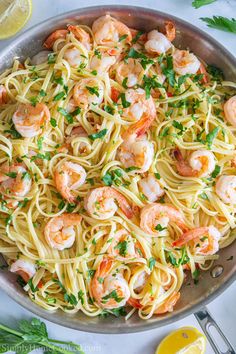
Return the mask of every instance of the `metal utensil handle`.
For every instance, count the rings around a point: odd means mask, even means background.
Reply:
[[[206,307],[203,308],[194,314],[199,323],[207,338],[210,343],[216,354],[236,354],[236,353],[232,346],[219,327],[211,316]],[[224,344],[227,349],[227,350],[223,352],[220,348],[218,344],[216,339],[213,335],[209,329],[211,328],[209,327],[214,327],[214,328],[218,333],[222,342],[224,342]]]

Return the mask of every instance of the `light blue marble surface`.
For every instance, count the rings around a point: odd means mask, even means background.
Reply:
[[[220,0],[208,6],[196,10],[191,7],[191,0],[131,0],[107,1],[99,0],[95,1],[89,0],[84,1],[78,0],[33,0],[34,4],[33,15],[27,26],[28,28],[41,21],[58,14],[81,7],[106,4],[126,4],[147,7],[169,13],[188,21],[207,32],[225,46],[231,52],[236,56],[236,35],[219,31],[209,28],[198,18],[203,17],[210,17],[213,15],[218,15],[230,17],[236,17],[236,0]],[[157,329],[137,334],[115,335],[108,335],[90,334],[76,331],[69,329],[47,322],[51,338],[52,337],[65,340],[72,340],[83,345],[86,354],[94,353],[111,354],[154,354],[155,349],[160,340],[169,332],[182,326],[191,325],[199,327],[193,315],[180,321],[161,329]],[[236,284],[233,284],[222,296],[211,303],[208,307],[214,317],[236,349],[236,337],[235,333],[236,309],[235,302]],[[33,317],[31,313],[25,310],[11,300],[0,290],[0,321],[15,326],[16,320],[24,318],[28,318]],[[0,41],[0,49],[4,48],[11,40],[6,41]],[[207,354],[213,354],[212,350],[208,344],[207,349]]]

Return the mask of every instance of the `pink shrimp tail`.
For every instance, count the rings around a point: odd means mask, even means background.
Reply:
[[[173,156],[175,157],[176,161],[176,167],[178,172],[181,176],[188,177],[197,177],[198,173],[198,171],[193,170],[185,161],[181,152],[178,148],[175,148],[173,152]]]
[[[137,137],[144,135],[151,125],[155,117],[154,116],[152,117],[144,117],[142,118],[138,121],[132,125],[128,128],[128,132],[127,130],[128,135],[135,133]]]
[[[112,267],[113,263],[112,259],[107,257],[108,258],[103,258],[103,259],[100,264],[98,269],[99,277],[102,277],[104,274],[104,276],[108,274]]]
[[[138,299],[133,299],[135,298],[130,297],[127,302],[127,304],[135,308],[140,309],[143,307]]]
[[[201,80],[203,84],[205,84],[209,82],[209,78],[205,67],[201,62],[199,70],[197,71],[201,74],[203,74],[203,76],[202,80]]]
[[[182,246],[186,244],[190,241],[194,239],[198,238],[202,236],[208,232],[208,227],[200,227],[188,231],[182,234],[180,238],[172,243],[173,247],[178,247]]]
[[[175,39],[176,35],[176,29],[175,24],[171,21],[165,21],[165,30],[166,34],[165,34],[168,39],[168,40],[172,42]]]
[[[57,39],[62,38],[66,38],[66,36],[68,32],[66,29],[59,29],[55,31],[48,36],[43,45],[44,45],[45,48],[50,49],[54,46],[53,45]]]

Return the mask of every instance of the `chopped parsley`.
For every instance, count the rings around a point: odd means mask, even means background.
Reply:
[[[171,55],[167,55],[166,60],[166,64],[162,63],[161,64],[160,66],[163,74],[165,75],[171,87],[174,87],[175,85],[176,80],[175,79],[175,73],[173,69],[173,59]]]
[[[120,255],[124,257],[127,255],[128,242],[126,240],[122,241],[118,242],[118,243],[115,247],[115,249],[118,249]]]
[[[168,228],[165,227],[162,227],[161,224],[157,224],[155,227],[155,230],[160,231],[160,232]]]
[[[108,113],[112,115],[114,114],[114,108],[109,105],[105,105],[104,108],[104,110]]]
[[[106,135],[108,130],[106,128],[102,130],[97,133],[95,133],[87,136],[93,141],[97,139],[101,139]]]
[[[119,43],[120,42],[126,39],[128,35],[126,34],[122,35],[119,39]]]
[[[95,87],[86,86],[86,89],[93,95],[97,95],[95,96],[99,97],[99,88],[97,86]]]
[[[50,125],[51,123],[52,127],[56,127],[57,126],[57,122],[55,118],[50,118]]]
[[[69,112],[68,114],[67,110],[61,107],[59,107],[58,106],[57,111],[63,115],[66,119],[68,123],[68,124],[72,124],[73,122],[73,117]]]
[[[155,265],[156,261],[157,260],[153,257],[150,257],[148,261],[148,265],[151,271],[152,271]]]
[[[119,97],[121,98],[121,100],[123,108],[127,108],[132,104],[130,102],[126,100],[126,98],[125,93],[121,93]]]
[[[219,165],[216,165],[214,170],[211,175],[213,178],[216,178],[219,173],[220,173],[221,169]]]
[[[58,101],[65,97],[66,93],[63,91],[59,92],[55,97],[54,95],[53,101]]]
[[[181,265],[187,264],[189,261],[190,260],[187,254],[186,249],[184,246],[181,250],[181,257],[178,259],[175,258],[172,252],[167,252],[168,260],[171,264],[172,265],[177,268]]]
[[[30,288],[33,293],[38,291],[39,290],[37,286],[34,286],[32,279],[33,278],[30,278],[27,284],[28,284]]]
[[[119,297],[116,290],[114,290],[107,295],[101,298],[103,299],[102,302],[103,303],[105,304],[109,299],[113,299],[118,303],[122,301],[124,299],[121,297]]]

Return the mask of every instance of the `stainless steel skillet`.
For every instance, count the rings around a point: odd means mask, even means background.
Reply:
[[[173,16],[156,11],[139,7],[125,6],[100,6],[76,10],[50,19],[30,29],[18,37],[0,53],[0,71],[10,66],[14,56],[18,56],[22,59],[35,54],[41,50],[43,41],[48,34],[54,30],[65,26],[69,23],[77,22],[90,25],[98,17],[107,13],[121,20],[131,27],[148,31],[158,26],[162,27],[165,20],[172,19],[176,24],[178,31],[175,45],[183,49],[189,48],[205,61],[221,68],[227,79],[236,81],[236,60],[226,49],[207,34],[188,23]],[[61,312],[49,313],[33,303],[16,283],[14,275],[4,271],[0,271],[0,287],[12,298],[21,305],[36,314],[49,320],[65,326],[84,331],[100,333],[129,333],[147,330],[169,324],[201,309],[209,302],[222,293],[236,278],[235,243],[220,251],[220,258],[214,266],[221,266],[223,270],[217,277],[212,276],[215,272],[209,271],[203,274],[198,284],[194,285],[189,278],[182,290],[181,298],[174,312],[163,316],[155,317],[147,321],[143,321],[136,316],[131,317],[126,323],[123,318],[91,318],[81,314],[71,315]],[[198,314],[199,321],[203,321],[206,314],[201,310]],[[234,353],[232,350],[226,353]],[[234,259],[230,260],[233,255]]]

